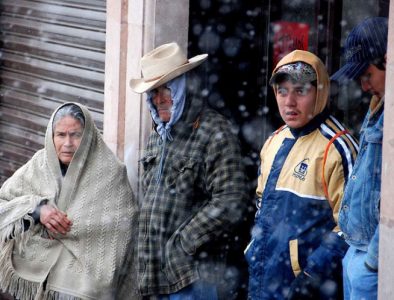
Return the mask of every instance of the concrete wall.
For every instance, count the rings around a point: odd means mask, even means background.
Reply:
[[[144,95],[135,94],[129,87],[130,78],[140,78],[140,59],[143,55],[161,44],[173,41],[178,42],[186,52],[187,44],[189,17],[189,0],[123,0],[121,1],[107,1],[107,23],[105,84],[104,117],[104,139],[116,155],[126,163],[130,181],[135,192],[138,192],[138,180],[140,171],[138,162],[143,155],[143,150],[152,126],[151,119],[144,101]]]
[[[383,142],[383,161],[382,184],[381,213],[379,252],[379,283],[378,298],[381,300],[394,299],[394,246],[394,154],[394,83],[394,0],[390,2],[389,22],[388,45],[386,80],[385,101],[384,139]]]

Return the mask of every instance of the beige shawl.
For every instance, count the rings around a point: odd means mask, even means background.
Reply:
[[[47,128],[45,144],[45,148],[39,151],[9,179],[5,182],[0,190],[0,289],[8,292],[23,300],[34,299],[112,299],[115,291],[119,288],[120,268],[124,262],[126,255],[130,257],[129,247],[135,234],[137,215],[137,204],[133,196],[126,174],[126,169],[105,144],[87,109],[78,103],[85,115],[85,127],[80,147],[76,152],[65,176],[62,176],[52,137],[52,117]],[[73,223],[71,231],[65,235],[57,235],[54,240],[49,239],[45,228],[40,224],[30,226],[28,230],[24,231],[23,220],[33,221],[29,215],[43,199],[48,199],[50,203],[66,213]],[[129,291],[129,295],[136,291]]]

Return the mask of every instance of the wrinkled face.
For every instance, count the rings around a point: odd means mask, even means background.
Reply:
[[[63,164],[68,165],[71,161],[75,153],[80,145],[83,133],[83,128],[79,120],[69,116],[65,116],[64,118],[60,119],[54,127],[53,140],[55,148],[58,158]]]
[[[384,96],[385,92],[385,76],[386,72],[383,70],[378,69],[375,65],[371,64],[369,66],[360,78],[361,86],[362,90],[378,97],[381,98]]]
[[[160,118],[163,122],[167,122],[170,120],[171,116],[171,110],[173,103],[171,96],[171,91],[169,88],[162,86],[161,86],[153,90],[152,91],[152,101],[157,110],[158,114]]]
[[[300,128],[304,126],[314,117],[313,113],[315,105],[316,97],[316,87],[310,84],[305,85],[296,83],[295,85],[290,81],[284,81],[276,86],[277,90],[276,94],[276,98],[280,114],[285,123],[291,128]]]

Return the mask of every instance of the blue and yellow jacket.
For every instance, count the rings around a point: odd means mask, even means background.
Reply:
[[[352,169],[357,154],[357,144],[349,134],[340,134],[345,129],[337,120],[324,111],[300,131],[284,127],[268,139],[261,152],[261,171],[258,181],[257,195],[259,196],[259,208],[252,233],[252,240],[246,252],[250,274],[250,285],[249,290],[251,299],[283,299],[292,281],[303,270],[310,274],[320,273],[332,262],[338,264],[347,247],[338,235],[337,217],[346,181]],[[325,194],[324,186],[326,185],[329,199]]]
[[[276,67],[296,61],[303,61],[313,66],[317,74],[317,92],[314,115],[311,121],[302,128],[295,129],[284,126],[271,135],[265,143],[260,153],[261,163],[256,193],[258,197],[258,208],[252,233],[252,239],[245,252],[249,267],[249,299],[286,299],[291,284],[298,274],[302,271],[329,283],[335,281],[334,276],[341,277],[341,260],[349,246],[339,234],[338,221],[338,213],[348,177],[352,170],[358,150],[357,143],[338,120],[329,114],[327,108],[329,84],[328,75],[322,62],[314,55],[305,51],[296,50],[282,59]]]

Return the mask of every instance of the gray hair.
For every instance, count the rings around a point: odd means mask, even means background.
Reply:
[[[83,113],[81,109],[78,105],[74,104],[66,104],[61,108],[57,111],[53,119],[52,125],[52,129],[54,132],[56,124],[62,119],[67,116],[69,116],[75,119],[80,122],[80,123],[83,129],[85,125],[85,118]]]

